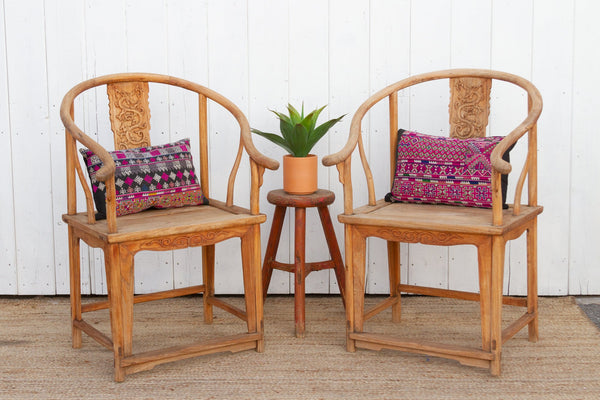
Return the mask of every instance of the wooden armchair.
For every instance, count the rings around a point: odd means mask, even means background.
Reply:
[[[73,348],[82,347],[82,331],[114,352],[115,381],[123,381],[127,374],[149,369],[158,364],[210,353],[251,349],[263,351],[263,309],[260,264],[260,225],[267,217],[259,212],[259,190],[265,168],[276,169],[279,163],[260,154],[252,143],[249,124],[243,113],[229,100],[208,88],[185,80],[163,75],[139,73],[125,73],[98,77],[78,84],[65,95],[60,112],[66,131],[66,147],[68,211],[62,218],[68,227]],[[199,121],[199,152],[193,156],[199,176],[195,183],[200,185],[205,205],[191,205],[174,208],[153,208],[133,214],[124,213],[118,200],[120,194],[115,185],[118,169],[112,155],[74,123],[74,100],[85,91],[106,84],[109,101],[111,127],[114,133],[114,150],[151,147],[149,130],[150,114],[148,102],[149,82],[177,87],[197,93]],[[133,303],[169,298],[203,292],[205,323],[212,323],[214,306],[220,307],[247,322],[247,332],[184,346],[173,347],[133,354]],[[141,250],[161,251],[202,246],[203,285],[134,296],[134,255]],[[239,127],[239,137],[233,132],[229,133],[233,147],[232,156],[235,160],[226,187],[225,202],[210,198],[209,177],[207,110],[209,101],[234,117]],[[215,244],[231,238],[240,238],[245,299],[245,311],[233,306],[214,296]],[[109,301],[82,305],[80,284],[80,239],[92,247],[103,249]],[[102,160],[102,166],[96,172],[97,183],[105,185],[105,202],[95,203],[98,209],[105,208],[105,220],[96,220],[94,203],[97,187],[91,188],[86,175],[79,162],[78,141]],[[233,204],[234,184],[244,150],[248,154],[250,169],[250,210]],[[83,313],[106,308],[110,310],[111,336],[105,335],[82,318]],[[87,210],[78,213],[76,194],[76,175],[85,194]],[[122,183],[117,175],[117,186]]]
[[[523,328],[528,325],[529,340],[535,342],[538,336],[537,285],[537,217],[543,210],[537,203],[537,155],[536,122],[542,110],[542,100],[539,92],[529,81],[514,75],[487,70],[457,69],[417,75],[393,84],[374,94],[358,108],[351,123],[349,139],[342,150],[323,159],[324,166],[337,166],[344,193],[344,213],[337,217],[345,226],[346,300],[347,322],[347,349],[354,352],[356,347],[378,350],[385,348],[418,353],[458,360],[462,364],[489,368],[492,375],[500,375],[502,344]],[[376,201],[373,176],[365,155],[361,130],[361,123],[366,114],[376,103],[387,98],[389,103],[391,182],[395,174],[398,124],[398,92],[419,83],[448,78],[450,86],[450,136],[461,138],[485,136],[489,111],[490,89],[493,81],[509,82],[525,90],[528,97],[527,117],[498,143],[491,154],[491,185],[492,207],[488,209],[447,205]],[[400,322],[400,292],[480,301],[482,348],[473,348],[415,340],[405,340],[386,334],[369,333],[365,328],[365,321],[385,309],[391,307],[393,321]],[[477,246],[479,269],[479,293],[475,293],[401,284],[400,279],[400,242],[448,246],[468,244]],[[377,237],[387,241],[390,296],[372,309],[365,311],[364,303],[365,281],[365,250],[367,237]],[[527,298],[503,296],[503,283],[505,243],[520,236],[527,231]],[[501,174],[508,174],[513,167],[501,157],[526,133],[528,141],[524,144],[528,155],[516,184],[514,203],[503,210],[501,188]],[[352,153],[357,146],[367,182],[369,204],[354,209],[351,165]],[[515,322],[502,330],[502,304],[525,307],[527,311]],[[525,204],[520,203],[525,180],[527,180],[527,200]]]

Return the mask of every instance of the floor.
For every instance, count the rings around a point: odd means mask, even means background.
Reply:
[[[577,302],[581,308],[595,325],[600,329],[600,296],[581,296],[576,298]]]
[[[540,340],[530,344],[526,330],[520,332],[503,346],[502,376],[491,376],[486,369],[465,366],[455,361],[429,356],[385,350],[375,351],[363,349],[348,353],[345,346],[345,313],[339,296],[307,296],[307,336],[301,340],[294,335],[293,296],[270,296],[265,303],[265,351],[259,354],[253,351],[230,354],[213,354],[158,366],[152,370],[129,375],[124,383],[114,383],[112,353],[84,334],[82,349],[72,349],[68,319],[69,300],[67,296],[19,298],[0,298],[0,399],[20,400],[43,399],[77,400],[150,399],[172,400],[205,398],[235,400],[291,400],[306,399],[351,400],[380,399],[484,400],[598,400],[600,391],[600,331],[585,315],[572,297],[540,297]],[[402,324],[392,323],[389,309],[370,319],[367,325],[373,333],[406,335],[410,338],[460,345],[474,346],[480,343],[479,304],[455,299],[438,299],[421,296],[407,296],[403,302]],[[238,332],[247,328],[242,320],[221,310],[215,310],[215,322],[207,327],[203,322],[202,300],[198,295],[176,299],[136,304],[134,348],[141,351],[185,344],[191,340]],[[108,311],[91,312],[87,317],[92,326],[109,333]],[[523,310],[517,307],[507,307],[503,312],[507,323],[519,318]],[[367,308],[373,307],[382,297],[367,297]],[[243,307],[242,297],[227,298],[238,307]]]

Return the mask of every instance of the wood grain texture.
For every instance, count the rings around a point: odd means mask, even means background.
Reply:
[[[450,89],[451,93],[449,109],[450,131],[450,137],[463,139],[479,137],[485,137],[490,108],[491,79],[457,78],[450,79]]]
[[[149,90],[147,82],[121,82],[107,85],[107,92],[109,100],[110,119],[113,133],[115,138],[115,149],[119,150],[132,148],[147,147],[151,145],[150,136],[150,110],[148,100],[148,94]]]

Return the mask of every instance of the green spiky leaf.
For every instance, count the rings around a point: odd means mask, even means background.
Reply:
[[[300,112],[290,104],[287,105],[288,115],[272,110],[271,111],[280,119],[280,128],[281,136],[271,133],[261,131],[253,128],[252,132],[257,134],[267,139],[283,148],[292,155],[296,157],[304,157],[308,155],[316,143],[326,134],[328,130],[343,118],[344,116],[330,120],[316,127],[318,117],[326,106],[321,107],[314,110],[305,116],[304,113],[304,103]]]
[[[288,104],[289,118],[294,125],[295,125],[301,122],[303,118],[301,114],[290,104]]]
[[[293,154],[294,150],[293,149],[287,141],[283,138],[282,137],[272,133],[263,132],[259,130],[255,129],[252,129],[251,131],[269,140],[275,144],[278,145],[290,153]]]
[[[301,122],[306,128],[309,133],[313,131],[316,125],[317,120],[321,112],[326,106],[324,106],[319,109],[314,110],[305,117],[303,119]]]
[[[302,124],[299,123],[294,126],[293,138],[292,139],[291,146],[293,150],[292,155],[296,157],[306,157],[311,148],[307,148],[308,143],[309,133],[306,129]]]
[[[311,147],[312,148],[329,130],[331,128],[342,119],[345,115],[339,117],[328,121],[322,124],[316,128],[312,131],[309,137],[308,142]]]

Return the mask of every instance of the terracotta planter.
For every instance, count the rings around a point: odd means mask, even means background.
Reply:
[[[318,159],[316,155],[309,154],[307,157],[294,157],[290,155],[285,155],[283,158],[283,188],[285,192],[292,194],[310,194],[315,192],[318,188],[318,175],[317,171],[318,163]]]

